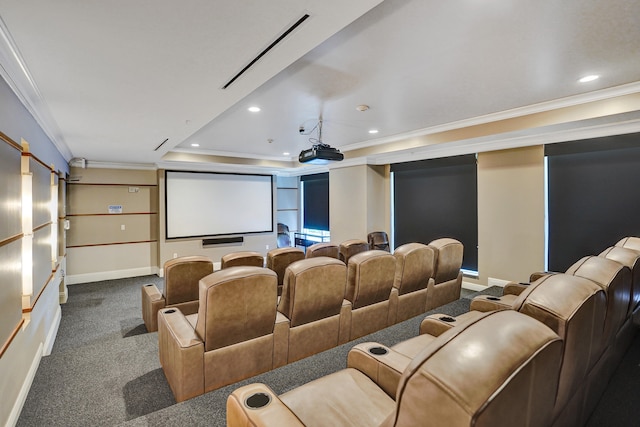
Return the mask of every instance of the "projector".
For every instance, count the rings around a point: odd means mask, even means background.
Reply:
[[[327,145],[316,145],[311,148],[306,150],[301,151],[299,155],[299,163],[322,164],[326,164],[331,161],[340,161],[344,159],[344,155],[337,149],[331,147]]]

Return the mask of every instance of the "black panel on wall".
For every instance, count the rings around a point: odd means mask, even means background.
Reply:
[[[474,271],[478,269],[477,173],[476,155],[470,155],[395,164],[391,165],[391,169],[394,174],[394,234],[396,247],[409,242],[420,242],[426,244],[438,238],[445,237],[455,238],[464,244],[463,268]]]
[[[301,176],[303,192],[303,228],[322,230],[329,230],[329,173],[316,174]]]
[[[576,261],[585,256],[596,255],[622,238],[628,236],[640,236],[640,224],[638,213],[640,209],[640,134],[631,134],[567,143],[555,144],[545,147],[545,153],[548,157],[548,214],[549,218],[548,265],[551,271],[564,271]]]

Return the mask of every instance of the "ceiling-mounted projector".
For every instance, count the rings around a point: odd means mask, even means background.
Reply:
[[[325,164],[331,161],[340,161],[344,159],[344,155],[337,149],[325,144],[318,144],[309,149],[301,151],[299,155],[299,162],[302,163],[321,164]]]

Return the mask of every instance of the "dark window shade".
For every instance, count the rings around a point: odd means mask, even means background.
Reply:
[[[438,159],[395,164],[391,165],[391,169],[394,174],[394,237],[396,247],[409,242],[417,242],[428,243],[438,238],[445,237],[455,238],[464,244],[463,268],[474,271],[478,270],[478,256],[477,252],[478,238],[477,203],[477,170],[475,154]]]
[[[303,228],[329,231],[329,173],[323,173],[321,174],[307,175],[300,177],[303,184]]]
[[[640,222],[637,217],[640,210],[640,133],[550,145],[544,148],[548,158],[548,214],[549,218],[548,265],[551,271],[564,271],[583,256],[596,255],[623,237],[640,235]]]

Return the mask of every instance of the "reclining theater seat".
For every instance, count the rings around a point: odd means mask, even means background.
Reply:
[[[486,314],[472,322],[444,333],[412,360],[403,373],[394,400],[373,381],[357,369],[348,368],[318,379],[278,396],[265,384],[251,384],[235,390],[227,399],[227,425],[231,427],[240,426],[299,426],[366,427],[385,426],[410,427],[417,426],[450,427],[473,426],[511,427],[516,426],[540,427],[550,425],[552,409],[558,383],[562,346],[561,340],[545,325],[515,311],[500,311]]]
[[[320,243],[316,243],[306,248],[305,258],[321,257],[322,256],[329,257],[337,259],[339,258],[338,253],[339,250],[337,245],[329,242],[324,242]]]
[[[390,298],[389,324],[398,323],[426,312],[427,292],[428,285],[433,282],[434,254],[433,248],[420,243],[409,243],[397,247],[393,254],[396,259],[396,265],[394,285]]]
[[[213,272],[213,261],[207,257],[201,256],[185,256],[169,260],[164,265],[164,296],[155,285],[151,284],[142,286],[142,316],[148,332],[154,332],[158,330],[158,312],[161,308],[168,307],[178,308],[185,314],[192,314],[198,311],[198,286],[199,280]]]
[[[342,242],[339,246],[338,259],[342,261],[347,265],[350,257],[358,253],[363,252],[369,250],[369,245],[366,241],[357,239],[353,239]]]
[[[390,245],[387,233],[383,231],[378,231],[376,232],[372,232],[367,235],[367,239],[369,246],[370,250],[382,250],[390,252]]]
[[[289,332],[287,358],[287,364],[331,348],[347,341],[348,330],[341,331],[341,316],[341,312],[350,310],[348,302],[344,300],[346,280],[346,267],[344,263],[333,258],[325,257],[316,257],[295,262],[286,269],[282,295],[278,305],[277,310],[289,320]]]
[[[577,276],[559,273],[542,277],[528,286],[511,304],[511,309],[527,315],[548,326],[563,339],[563,358],[558,391],[553,412],[554,426],[582,426],[586,420],[584,416],[584,406],[587,395],[588,375],[597,362],[601,354],[607,302],[605,294],[601,286],[590,280]],[[477,310],[493,310],[506,308],[502,298],[498,298],[494,301],[485,298],[475,297],[471,304],[471,311],[460,316],[455,319],[440,315],[429,316],[421,323],[420,334],[437,335],[461,322],[465,323],[480,315]],[[401,343],[391,348],[406,355],[406,348],[413,348]],[[410,340],[418,340],[420,336]]]
[[[349,341],[382,329],[388,326],[389,300],[394,281],[396,260],[394,256],[388,252],[380,250],[371,250],[351,256],[347,269],[347,282],[345,299],[351,302]]]
[[[456,300],[460,298],[462,281],[462,274],[460,270],[463,262],[463,253],[464,249],[462,243],[457,240],[449,238],[442,238],[432,241],[429,245],[434,251],[434,270],[433,274],[434,282],[428,286],[427,296],[426,311],[430,310]]]
[[[630,268],[631,272],[631,294],[628,315],[630,317],[636,312],[637,312],[640,305],[640,251],[636,251],[622,247],[614,246],[606,249],[598,256],[613,260]]]
[[[280,248],[274,249],[267,253],[266,263],[266,267],[276,272],[278,279],[278,295],[281,295],[285,272],[287,267],[294,262],[304,259],[305,255],[301,249],[292,247],[284,247]]]
[[[617,242],[615,246],[621,247],[637,251],[640,251],[640,237],[626,237]]]
[[[283,350],[286,339],[286,320],[276,314],[277,274],[269,269],[258,267],[232,267],[217,271],[202,279],[199,284],[199,308],[197,314],[186,316],[176,309],[164,309],[159,312],[159,356],[161,365],[175,398],[179,402],[241,380],[270,370],[285,363]]]
[[[263,256],[259,252],[249,251],[239,251],[226,254],[221,259],[221,269],[238,266],[247,266],[264,267],[265,262]]]

